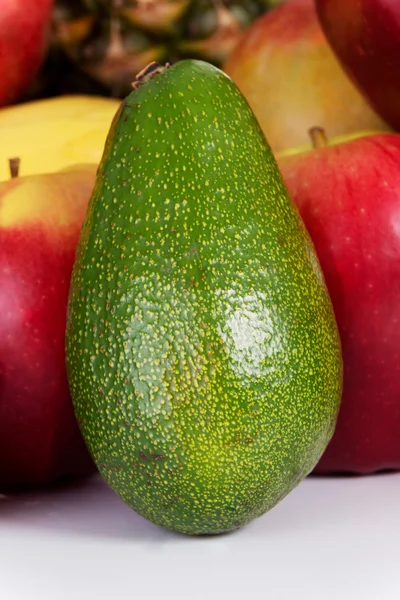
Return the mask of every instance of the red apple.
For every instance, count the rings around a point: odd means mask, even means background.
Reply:
[[[69,394],[65,364],[64,343],[68,292],[77,241],[95,179],[96,167],[90,165],[50,174],[22,177],[0,183],[0,489],[16,485],[43,484],[65,476],[83,474],[92,470],[93,466],[78,430]]]
[[[336,430],[331,441],[314,472],[350,472],[365,473],[379,470],[400,468],[400,134],[376,134],[296,154],[278,157],[278,163],[285,181],[312,238],[324,273],[335,311],[342,342],[344,369],[343,399]]]
[[[47,44],[53,4],[53,0],[0,0],[0,106],[9,104],[18,99],[23,92],[33,80],[41,64]]]
[[[307,130],[317,124],[324,128],[330,137],[356,132],[362,130],[383,131],[389,128],[373,110],[343,70],[331,49],[320,27],[313,0],[290,0],[260,17],[246,29],[240,42],[223,65],[223,69],[239,87],[251,106],[274,152],[307,143]]]
[[[400,0],[316,0],[316,5],[321,24],[332,47],[343,66],[381,116],[396,130],[400,129]]]

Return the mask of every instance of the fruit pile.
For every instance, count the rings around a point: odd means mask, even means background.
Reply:
[[[188,534],[217,533],[239,528],[272,508],[310,473],[366,473],[400,468],[400,62],[400,4],[381,0],[251,0],[35,0],[28,14],[22,1],[0,0],[0,192],[0,491],[98,473],[132,509],[157,524]]]

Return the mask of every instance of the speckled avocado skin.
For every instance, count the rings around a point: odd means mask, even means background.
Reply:
[[[232,81],[215,67],[199,61],[188,60],[177,63],[138,87],[125,100],[112,125],[79,243],[71,287],[67,327],[67,363],[69,380],[77,418],[91,453],[104,479],[130,507],[153,522],[186,534],[212,534],[236,529],[272,508],[311,471],[333,434],[341,397],[342,369],[340,344],[333,312],[313,246],[288,194],[269,147],[247,103]]]

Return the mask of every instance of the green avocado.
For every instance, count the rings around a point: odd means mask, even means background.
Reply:
[[[213,65],[186,59],[171,66],[152,66],[138,76],[131,94],[123,101],[110,130],[79,242],[69,297],[66,345],[68,377],[76,415],[86,443],[103,478],[127,505],[154,523],[187,534],[213,534],[237,529],[272,508],[313,469],[333,433],[341,398],[342,370],[340,342],[331,303],[312,243],[286,189],[272,153],[249,106],[231,79]]]

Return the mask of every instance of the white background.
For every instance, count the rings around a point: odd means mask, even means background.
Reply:
[[[16,494],[0,498],[0,600],[117,600],[122,599],[201,600],[400,600],[400,472],[370,476],[334,478],[308,477],[272,511],[235,533],[211,537],[189,537],[173,533],[147,522],[124,505],[97,475],[86,481],[40,493]]]

